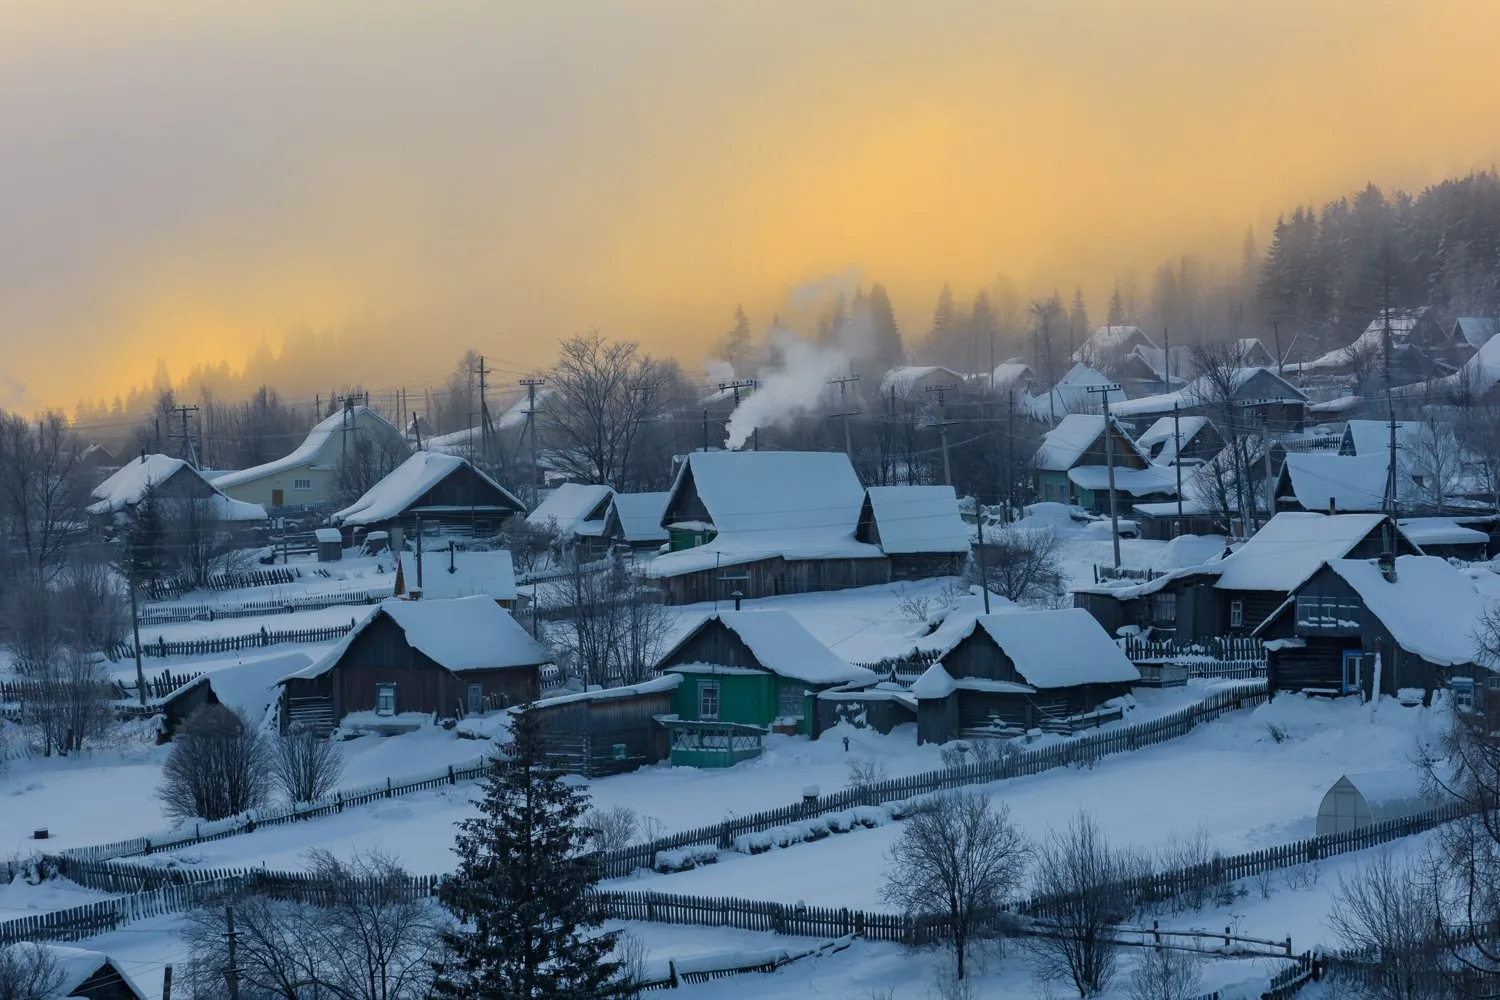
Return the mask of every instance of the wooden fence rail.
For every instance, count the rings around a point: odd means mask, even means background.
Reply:
[[[285,613],[322,610],[334,607],[375,604],[394,596],[391,586],[345,593],[280,599],[270,599],[226,605],[197,604],[193,605],[166,605],[144,608],[140,615],[140,624],[144,627],[198,621],[211,621]]]
[[[290,630],[269,630],[264,627],[257,632],[232,636],[221,636],[171,642],[166,642],[161,636],[155,641],[142,642],[140,650],[142,657],[193,656],[229,652],[283,643],[314,643],[330,641],[347,635],[354,628],[354,618],[349,624],[312,629]],[[105,654],[112,660],[123,660],[134,656],[133,647],[127,643],[112,648]]]

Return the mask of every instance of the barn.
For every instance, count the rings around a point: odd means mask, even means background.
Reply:
[[[550,758],[568,771],[592,778],[629,771],[667,759],[669,751],[667,731],[656,719],[671,714],[675,691],[683,681],[682,675],[669,674],[628,686],[561,695],[537,701],[524,710],[538,717],[542,741]]]
[[[1271,689],[1334,694],[1396,694],[1403,689],[1421,689],[1429,695],[1456,676],[1473,677],[1479,652],[1472,631],[1486,607],[1471,582],[1443,558],[1405,555],[1393,558],[1329,560],[1300,585],[1256,631],[1255,636],[1269,640],[1267,676]]]
[[[1104,702],[1127,693],[1140,679],[1139,672],[1087,611],[1073,609],[988,614],[944,624],[935,636],[951,639],[937,661],[911,686],[918,703],[918,742],[944,743],[961,736],[1016,734],[1040,727],[1068,732],[1095,723],[1090,717]]]
[[[281,679],[283,727],[304,723],[325,734],[335,725],[356,726],[384,734],[414,729],[433,718],[458,718],[536,700],[540,687],[540,668],[553,661],[551,654],[514,621],[510,614],[488,596],[471,596],[447,600],[387,600],[372,610],[360,624],[318,661]]]
[[[424,530],[438,524],[447,532],[484,537],[497,533],[506,519],[526,511],[523,503],[464,458],[432,452],[416,452],[353,503],[331,516],[331,523],[344,527],[388,531],[393,549],[401,549],[403,535],[414,532],[420,520]]]

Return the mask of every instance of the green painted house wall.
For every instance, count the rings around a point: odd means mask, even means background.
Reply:
[[[804,682],[787,680],[769,672],[753,674],[737,674],[684,673],[683,681],[674,694],[673,709],[680,719],[700,722],[700,687],[705,683],[717,683],[719,687],[719,710],[716,720],[768,727],[779,717],[780,697],[783,689],[796,692],[801,706],[801,718],[798,731],[805,735],[812,735],[812,704]]]
[[[1036,499],[1040,501],[1047,501],[1065,503],[1072,502],[1068,499],[1073,488],[1068,478],[1067,472],[1063,472],[1044,470],[1037,470],[1035,474]]]
[[[705,531],[692,531],[677,529],[669,529],[669,551],[680,551],[700,546],[713,541],[716,537],[716,532],[711,530]]]

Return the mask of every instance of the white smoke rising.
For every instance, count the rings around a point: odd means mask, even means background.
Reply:
[[[727,424],[726,448],[733,450],[742,447],[754,431],[762,427],[780,424],[817,408],[825,398],[828,379],[848,373],[855,362],[870,355],[873,328],[867,313],[860,309],[858,314],[840,327],[833,341],[828,343],[811,343],[784,329],[771,332],[780,361],[775,367],[760,374],[758,387],[735,408]]]
[[[736,376],[732,365],[725,361],[718,359],[709,359],[704,362],[704,369],[710,381],[723,382],[734,380]]]

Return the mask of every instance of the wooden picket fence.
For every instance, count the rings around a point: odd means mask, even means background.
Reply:
[[[211,576],[201,588],[187,580],[175,579],[154,581],[146,585],[147,592],[153,600],[170,600],[195,589],[226,590],[295,583],[301,573],[294,567],[273,567],[232,574],[218,574]]]
[[[602,859],[606,878],[624,877],[641,868],[653,868],[657,852],[712,844],[727,850],[737,835],[758,832],[858,806],[870,806],[964,786],[994,782],[1076,764],[1086,764],[1104,756],[1126,752],[1181,737],[1203,722],[1213,721],[1228,712],[1259,705],[1269,698],[1264,681],[1216,692],[1198,704],[1154,720],[1114,730],[1098,732],[1044,748],[1024,750],[999,760],[974,762],[817,796],[783,807],[739,817],[606,853]]]
[[[352,617],[350,624],[311,629],[291,630],[270,630],[263,628],[257,632],[232,636],[219,636],[200,639],[166,642],[162,637],[142,643],[140,650],[142,657],[161,658],[173,656],[194,656],[229,652],[284,643],[314,643],[330,641],[347,635],[354,627],[355,621]],[[120,661],[134,656],[133,646],[127,643],[112,648],[106,654],[110,659]]]
[[[1179,663],[1188,667],[1192,676],[1230,678],[1265,676],[1267,653],[1261,640],[1243,636],[1216,637],[1205,643],[1190,645],[1179,645],[1172,640],[1146,640],[1136,636],[1127,636],[1119,640],[1127,658],[1137,665],[1144,663]]]
[[[337,814],[349,807],[482,778],[493,766],[489,758],[478,758],[473,764],[454,766],[397,780],[392,778],[356,788],[340,790],[319,800],[254,811],[219,822],[195,824],[191,831],[185,829],[98,845],[66,850],[59,858],[60,864],[68,866],[84,861],[101,861],[149,854],[223,839],[251,832],[262,826],[282,825]]]
[[[144,627],[199,621],[210,621],[305,611],[313,611],[342,606],[371,605],[393,597],[392,587],[381,587],[345,593],[243,602],[226,605],[197,604],[193,605],[160,605],[143,609],[140,615],[140,624]]]

